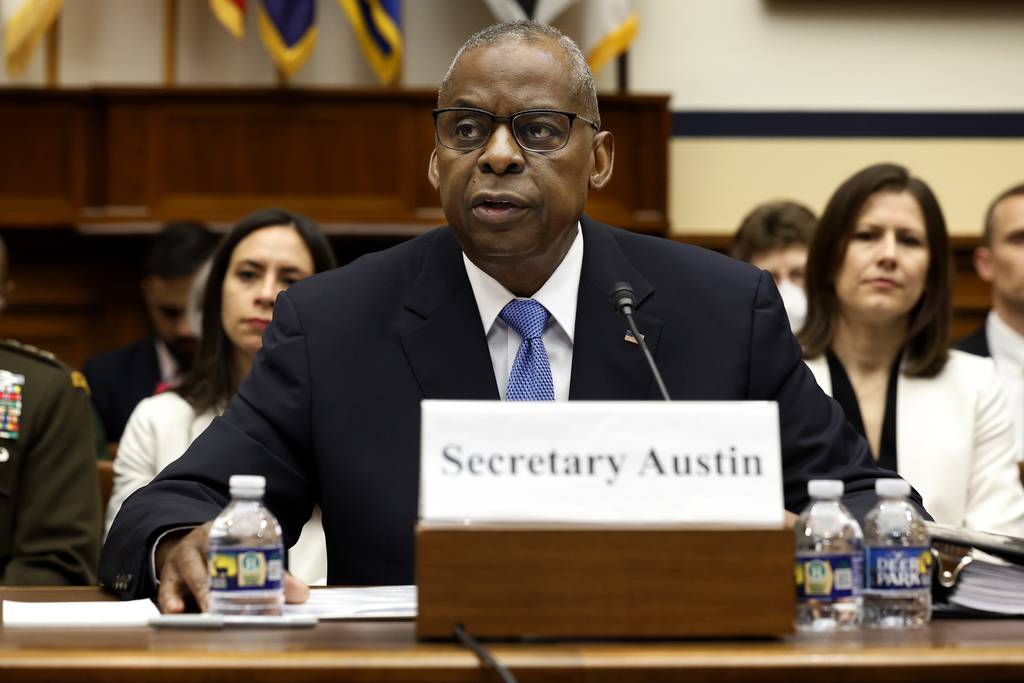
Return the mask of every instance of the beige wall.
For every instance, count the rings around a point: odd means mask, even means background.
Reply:
[[[952,235],[978,235],[986,206],[996,193],[1024,179],[1024,139],[1003,140],[783,139],[675,139],[670,145],[672,223],[677,233],[727,233],[735,229],[746,212],[757,203],[778,198],[799,199],[818,213],[839,183],[860,168],[876,162],[891,161],[904,164],[930,184],[940,200]]]
[[[630,58],[630,81],[635,92],[670,92],[673,109],[971,111],[1024,110],[1024,2],[1013,0],[849,0],[636,0],[641,29]],[[819,209],[837,183],[856,169],[874,161],[891,160],[907,164],[936,187],[954,233],[971,234],[976,230],[982,209],[993,193],[1024,177],[1022,140],[913,140],[703,139],[675,138],[670,144],[670,218],[675,232],[729,232],[751,205],[764,199],[791,195]],[[60,85],[68,87],[115,86],[159,86],[162,82],[163,0],[66,0],[60,27]],[[266,87],[277,82],[273,66],[259,40],[254,16],[250,16],[246,39],[238,44],[216,23],[205,0],[178,0],[178,84],[203,86]],[[406,47],[403,82],[408,87],[435,87],[455,50],[468,35],[492,20],[482,0],[404,0]],[[361,87],[375,84],[337,0],[318,0],[318,47],[312,59],[293,79],[296,87]],[[0,86],[44,84],[43,50],[39,50],[22,78],[13,85],[0,68]],[[614,87],[615,67],[597,75],[602,89]],[[562,21],[567,29],[575,25],[573,9]]]

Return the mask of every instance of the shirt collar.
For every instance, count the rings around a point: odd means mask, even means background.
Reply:
[[[163,340],[158,338],[155,341],[156,350],[161,381],[165,382],[177,379],[179,368],[179,364]]]
[[[583,258],[583,244],[581,225],[577,223],[576,237],[562,261],[541,288],[531,297],[543,305],[572,342],[574,335],[577,301]],[[516,297],[508,289],[469,260],[463,252],[463,259],[472,290],[478,306],[485,335],[489,333],[503,308]]]
[[[1000,363],[1011,363],[1019,370],[1024,370],[1024,337],[1014,330],[993,310],[988,314],[986,322],[986,331],[991,355]]]

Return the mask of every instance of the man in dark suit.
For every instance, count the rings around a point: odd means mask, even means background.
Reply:
[[[141,400],[163,389],[174,385],[189,365],[195,350],[196,333],[188,323],[187,306],[196,271],[212,251],[218,239],[205,226],[190,221],[168,224],[153,242],[146,260],[141,290],[154,335],[88,360],[83,369],[91,388],[93,402],[101,418],[108,441],[119,441],[130,414]]]
[[[862,514],[873,501],[873,479],[890,476],[873,465],[865,443],[849,428],[838,407],[821,393],[804,364],[770,274],[705,250],[615,229],[581,217],[588,191],[604,188],[612,174],[614,147],[611,133],[601,131],[593,80],[577,47],[548,26],[512,22],[476,34],[459,53],[441,87],[428,178],[438,190],[449,225],[328,274],[307,279],[279,297],[260,355],[227,412],[148,487],[127,500],[111,529],[101,564],[101,578],[122,597],[153,594],[150,557],[159,580],[159,602],[163,611],[182,611],[191,595],[204,608],[207,591],[205,556],[210,521],[226,502],[226,482],[231,473],[260,473],[267,477],[266,503],[279,517],[291,543],[315,503],[320,504],[328,540],[329,584],[411,584],[418,491],[419,404],[422,398],[463,399],[513,398],[655,400],[658,396],[639,348],[624,339],[625,324],[608,301],[613,282],[630,281],[636,293],[638,321],[676,399],[751,399],[779,401],[787,509],[806,505],[806,479],[827,476],[847,481],[848,502]],[[305,587],[286,580],[286,598],[301,601]],[[522,325],[522,317],[540,322],[532,332]],[[521,382],[525,363],[533,382]]]

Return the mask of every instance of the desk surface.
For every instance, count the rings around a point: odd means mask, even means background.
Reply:
[[[174,631],[143,628],[13,630],[0,628],[0,680],[9,683],[25,681],[196,681],[483,681],[498,680],[489,672],[482,672],[473,654],[452,643],[416,643],[413,621],[372,622],[325,622],[311,629],[199,631]],[[581,680],[592,681],[839,681],[843,680],[902,681],[951,681],[1020,680],[1024,677],[1024,620],[938,620],[924,630],[897,632],[866,631],[821,637],[800,635],[777,641],[710,641],[609,643],[595,642],[494,644],[492,651],[523,681]],[[92,588],[0,588],[0,598],[16,600],[95,600],[109,597]]]

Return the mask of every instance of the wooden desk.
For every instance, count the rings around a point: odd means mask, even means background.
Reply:
[[[388,622],[329,622],[310,630],[166,631],[147,628],[87,630],[0,630],[0,682],[9,683],[67,680],[75,683],[133,681],[236,681],[250,683],[262,681],[493,681],[467,650],[449,643],[416,643],[412,621]],[[596,643],[535,643],[494,645],[493,650],[521,681],[814,681],[959,681],[1021,680],[1024,676],[1024,621],[938,620],[925,630],[893,633],[869,631],[826,637],[798,636],[780,641]],[[0,598],[19,600],[101,600],[98,589],[0,589]]]

